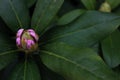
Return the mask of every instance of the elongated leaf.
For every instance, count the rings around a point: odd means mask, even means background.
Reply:
[[[48,25],[56,14],[61,6],[63,4],[64,0],[38,0],[37,5],[36,3],[36,8],[33,15],[32,20],[32,28],[34,28],[38,33],[42,33],[47,29]]]
[[[85,46],[89,47],[93,46],[93,45],[107,36],[116,29],[117,29],[117,28],[120,23],[120,17],[118,16],[107,13],[103,13],[94,11],[89,11],[87,12],[83,15],[72,24],[67,26],[61,27],[62,26],[58,26],[54,28],[53,28],[46,33],[44,38],[43,41],[41,39],[41,45],[46,44],[52,43],[55,42],[64,42],[73,46],[80,47],[87,47]],[[47,35],[48,33],[48,37]]]
[[[85,12],[85,10],[84,10],[76,9],[78,10],[74,10],[64,15],[59,19],[58,24],[59,25],[65,25],[71,23],[73,21]]]
[[[96,9],[96,0],[81,0],[84,5],[87,9],[92,10]]]
[[[112,34],[102,41],[102,43],[103,55],[105,60],[110,67],[115,67],[119,65],[120,63],[120,43],[119,45],[120,41],[120,33],[117,29],[116,31],[112,33]]]
[[[57,43],[53,44],[47,45],[43,48],[45,50],[41,50],[40,56],[45,65],[54,71],[58,73],[64,77],[65,79],[66,80],[118,80],[117,76],[112,71],[109,67],[107,67],[100,57],[93,51],[91,49],[83,48],[77,48],[69,46],[63,43]]]
[[[112,9],[113,9],[120,5],[120,0],[105,0],[111,5]]]
[[[17,50],[15,50],[15,45],[12,44],[12,40],[8,37],[5,35],[1,33],[3,32],[0,32],[0,70],[7,66],[9,63],[16,59],[16,54]]]
[[[9,78],[7,79],[10,80],[41,80],[40,77],[39,71],[37,66],[34,61],[24,61],[26,62],[21,62],[17,64],[15,68],[12,72]]]
[[[25,28],[29,27],[29,19],[30,21],[28,10],[26,6],[25,5],[22,0],[0,0],[0,15],[7,25],[15,32],[20,28]]]

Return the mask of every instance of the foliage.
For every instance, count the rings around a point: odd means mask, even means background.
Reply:
[[[119,26],[120,24],[120,0],[0,0],[0,75],[0,80],[120,80],[120,44],[119,46],[120,38]],[[38,48],[36,51],[29,53],[25,53],[24,51],[20,51],[16,45],[15,40],[17,31],[22,28],[25,29],[34,29],[39,36]]]

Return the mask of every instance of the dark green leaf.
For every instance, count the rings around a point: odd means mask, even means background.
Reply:
[[[116,29],[117,29],[117,28],[120,23],[120,17],[109,13],[105,13],[93,11],[89,11],[87,12],[81,16],[80,17],[80,18],[75,21],[74,22],[73,24],[65,26],[64,27],[58,26],[54,28],[53,28],[46,33],[44,38],[43,41],[41,39],[41,45],[51,43],[57,42],[61,41],[59,42],[64,42],[73,46],[80,47],[87,47],[85,46],[89,47],[94,46],[97,42],[101,40],[107,36]],[[47,35],[48,33],[48,37]]]
[[[110,5],[112,8],[113,9],[120,5],[120,0],[106,0]]]
[[[70,23],[76,19],[86,11],[84,10],[76,9],[78,10],[74,10],[64,15],[59,19],[58,24],[59,25],[65,25]]]
[[[38,0],[37,5],[36,3],[36,7],[32,18],[32,28],[33,28],[39,33],[43,33],[48,27],[48,25],[54,17],[63,3],[65,1],[63,0]]]
[[[16,55],[18,50],[10,50],[8,51],[0,52],[0,70],[7,66],[9,64],[18,57]]]
[[[29,15],[28,10],[23,1],[21,0],[0,0],[0,15],[7,25],[15,32],[20,28],[25,28],[29,27],[29,22],[30,18]]]
[[[37,0],[25,0],[26,3],[29,9],[36,1]]]
[[[118,80],[118,78],[116,74],[114,73],[113,72],[109,67],[107,67],[100,57],[92,50],[87,48],[77,48],[69,46],[63,43],[56,43],[54,44],[47,45],[43,48],[44,49],[40,51],[40,56],[45,65],[54,71],[58,73],[64,77],[65,79],[66,80]]]
[[[34,61],[30,60],[32,61],[29,61],[25,60],[27,61],[18,63],[12,72],[9,78],[7,79],[10,80],[41,80],[40,77],[39,70],[37,66]]]
[[[84,5],[87,9],[92,10],[96,9],[96,0],[81,0]]]
[[[40,64],[41,77],[42,80],[64,80],[63,77],[62,77],[48,68],[44,65],[42,64]]]
[[[102,45],[103,55],[105,60],[110,67],[115,67],[119,65],[120,63],[120,43],[119,45],[120,41],[120,33],[117,29],[116,31],[112,33],[112,34],[102,41]]]
[[[39,67],[41,76],[41,80],[64,80],[63,77],[54,72],[44,65],[39,56],[40,55],[36,55],[35,60],[36,58],[36,62]],[[36,53],[39,54],[39,52]]]
[[[15,45],[12,44],[12,40],[8,37],[0,32],[0,70],[7,66],[9,63],[16,59],[16,54],[18,53],[15,53],[19,50],[15,50]]]
[[[7,35],[12,34],[12,30],[8,27],[7,27],[5,23],[0,16],[0,32],[2,32],[4,34],[9,34]]]

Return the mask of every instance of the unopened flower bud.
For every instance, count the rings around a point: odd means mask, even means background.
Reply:
[[[102,3],[102,5],[100,7],[99,11],[106,12],[111,12],[111,7],[109,3],[107,2],[106,2]]]
[[[38,41],[39,37],[38,36],[33,29],[23,30],[25,29],[19,29],[16,35],[16,43],[18,48],[23,51],[27,52],[31,52],[36,50],[38,46]]]

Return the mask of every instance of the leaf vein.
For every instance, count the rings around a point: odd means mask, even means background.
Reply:
[[[54,53],[49,51],[42,50],[40,51],[49,55],[54,56],[60,59],[64,60],[77,66],[80,67],[85,70],[91,73],[97,77],[101,79],[104,79],[104,77],[101,77],[97,75],[91,71],[83,67],[79,64],[74,61],[68,59],[68,58],[55,54]]]

